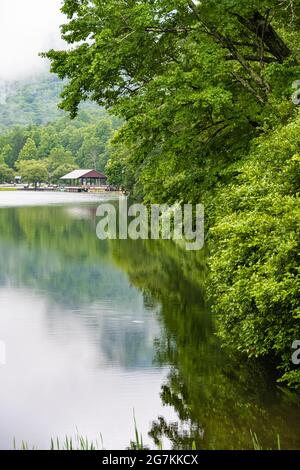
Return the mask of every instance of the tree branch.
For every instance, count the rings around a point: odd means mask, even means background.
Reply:
[[[236,79],[238,81],[255,97],[257,101],[258,101],[262,104],[265,104],[265,100],[266,101],[250,84],[250,83],[241,76],[235,72],[232,73],[232,74]]]
[[[146,27],[145,30],[146,32],[165,33],[173,33],[178,34],[183,33],[187,33],[191,30],[190,29],[182,27],[183,28],[166,28],[154,27],[148,26],[150,27]]]
[[[243,55],[244,59],[248,61],[260,62],[267,63],[271,63],[276,62],[276,59],[273,57],[260,57],[252,55]],[[229,54],[226,56],[226,60],[237,60],[234,54]]]
[[[291,51],[274,29],[270,22],[266,22],[266,19],[257,11],[255,11],[250,18],[246,18],[236,13],[234,14],[238,19],[240,23],[253,33],[257,37],[266,45],[274,57],[281,63],[291,55]]]

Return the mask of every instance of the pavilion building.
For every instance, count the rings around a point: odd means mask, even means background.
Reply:
[[[89,188],[102,187],[107,185],[107,177],[102,173],[98,171],[90,169],[86,170],[82,169],[78,169],[71,172],[62,177],[61,180],[65,182],[68,186],[80,189],[81,188],[84,190]]]

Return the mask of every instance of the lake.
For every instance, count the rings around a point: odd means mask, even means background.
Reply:
[[[145,443],[152,448],[161,440],[166,448],[189,449],[194,441],[199,449],[253,449],[250,431],[255,432],[264,448],[276,448],[279,434],[282,448],[300,448],[300,414],[299,397],[275,385],[275,375],[272,367],[227,356],[221,348],[215,333],[214,317],[205,302],[206,261],[204,251],[188,252],[171,241],[98,240],[96,234],[96,210],[102,199],[109,200],[110,196],[57,193],[13,192],[1,191],[0,196],[0,340],[5,344],[6,360],[0,367],[0,449],[10,449],[23,440],[41,449],[49,448],[51,437],[76,436],[77,432],[98,442],[106,449],[126,449],[134,437],[134,416]]]

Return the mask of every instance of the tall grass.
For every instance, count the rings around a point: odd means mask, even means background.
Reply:
[[[142,434],[139,434],[139,433],[136,421],[135,412],[134,414],[134,421],[135,437],[135,441],[131,441],[130,446],[130,450],[145,450],[145,448],[143,442],[143,438]]]
[[[261,445],[257,436],[255,432],[252,432],[250,429],[250,434],[252,439],[253,449],[256,450],[273,450],[272,448],[265,448]],[[278,433],[277,435],[277,449],[274,450],[276,450],[281,450],[281,446],[280,437]]]
[[[50,446],[50,450],[57,451],[70,451],[74,450],[87,451],[93,451],[106,450],[103,443],[103,439],[101,433],[99,440],[93,441],[79,434],[78,429],[75,438],[66,436],[62,442],[58,437],[55,439],[51,438]],[[144,444],[142,433],[139,433],[135,417],[134,415],[134,430],[135,436],[134,440],[131,440],[130,445],[126,450],[150,450]],[[256,433],[250,430],[250,434],[253,448],[254,451],[273,450],[272,448],[265,448],[260,442]],[[14,441],[14,450],[20,450],[24,451],[33,450],[38,450],[37,447],[30,447],[26,441],[22,441],[20,448],[17,447],[15,438]],[[277,437],[276,450],[281,450],[280,436],[278,434]],[[197,446],[195,441],[193,441],[191,451],[197,451]],[[156,450],[163,450],[162,444],[160,444]]]
[[[75,441],[73,441],[72,436],[70,439],[67,435],[64,440],[61,444],[59,438],[51,439],[51,445],[50,450],[62,450],[67,451],[76,450],[89,451],[104,450],[102,439],[102,437],[100,434],[100,442],[96,440],[97,441],[91,441],[86,437],[80,436],[79,433],[76,437]],[[100,444],[101,441],[101,446]]]
[[[54,439],[51,438],[50,446],[50,450],[57,451],[72,451],[76,450],[85,451],[94,451],[105,450],[103,444],[102,436],[100,434],[100,440],[93,441],[88,439],[88,437],[81,436],[79,433],[74,437],[76,438],[66,436],[62,442],[58,437]],[[16,440],[14,438],[14,450],[20,450],[24,451],[33,450],[38,450],[37,447],[30,447],[28,443],[23,440],[19,449],[16,444]]]

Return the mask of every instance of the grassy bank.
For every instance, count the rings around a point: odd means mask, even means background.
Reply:
[[[0,191],[17,191],[18,189],[19,188],[11,187],[0,187]]]

